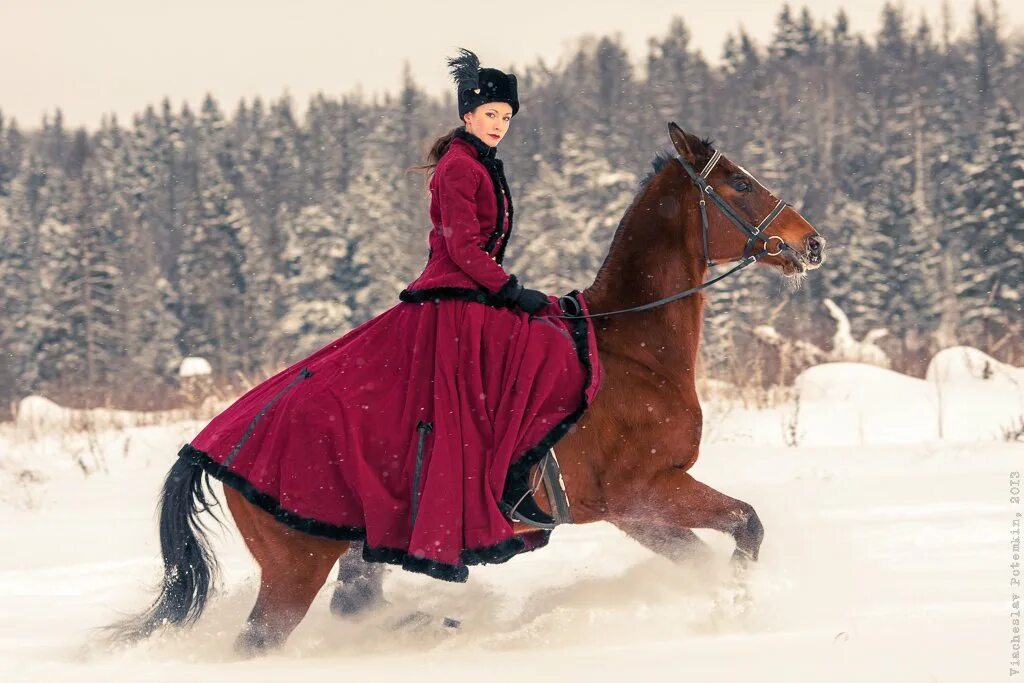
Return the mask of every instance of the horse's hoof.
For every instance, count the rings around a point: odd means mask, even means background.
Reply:
[[[233,651],[241,658],[247,659],[263,655],[281,644],[281,639],[269,636],[264,630],[250,625],[245,628],[239,635],[235,641]]]
[[[734,550],[731,559],[732,563],[740,567],[745,567],[752,563],[757,562],[757,557],[750,552],[738,548]]]
[[[338,585],[333,594],[330,606],[331,613],[339,617],[349,617],[375,609],[384,604],[382,592],[368,581],[356,581]]]

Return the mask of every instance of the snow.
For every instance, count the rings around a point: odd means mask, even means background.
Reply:
[[[60,436],[62,430],[98,430],[157,424],[165,424],[170,421],[185,419],[193,414],[189,409],[178,409],[165,411],[143,412],[99,408],[95,409],[75,409],[61,406],[44,397],[32,395],[19,400],[15,416],[15,424],[21,434],[55,437]],[[205,409],[222,409],[229,402],[209,395],[204,401]],[[0,451],[0,465],[4,454]]]
[[[862,340],[855,339],[852,333],[852,327],[847,316],[838,305],[828,298],[824,298],[823,302],[836,323],[836,330],[832,339],[832,347],[829,360],[861,362],[888,368],[891,364],[891,360],[882,348],[877,346],[875,342],[888,334],[888,330],[884,328],[874,328],[868,331]]]
[[[620,184],[635,184],[637,179],[635,174],[627,171],[612,171],[599,174],[595,182],[599,187],[608,187]]]
[[[925,379],[911,377],[870,364],[842,362],[817,364],[798,374],[790,394],[768,407],[753,408],[725,399],[729,392],[718,384],[713,395],[720,399],[705,407],[705,439],[714,442],[779,445],[817,446],[884,445],[936,440],[965,442],[1002,439],[1005,431],[1020,423],[1024,413],[1024,369],[1008,366],[971,347],[954,347],[938,352],[929,365]]]
[[[963,346],[958,346],[945,349],[937,353],[930,362],[926,374],[927,379],[934,382],[971,382],[976,381],[993,382],[1003,385],[1012,385],[1018,388],[1024,386],[1024,369],[1010,366],[1002,363],[977,349]]]
[[[340,680],[582,680],[861,681],[986,681],[1006,679],[1011,661],[1010,599],[1011,523],[1024,509],[1009,502],[1010,473],[1024,465],[1024,444],[1002,442],[989,421],[951,420],[940,408],[975,401],[979,414],[1010,415],[1009,390],[1021,370],[997,366],[978,375],[978,352],[961,349],[937,355],[926,381],[856,363],[827,363],[803,372],[789,398],[758,408],[709,401],[704,446],[693,476],[755,506],[767,529],[760,562],[744,577],[736,577],[727,561],[732,541],[718,532],[698,531],[715,552],[711,562],[677,566],[652,554],[606,523],[556,529],[549,547],[497,566],[474,568],[468,585],[447,584],[392,569],[384,585],[391,606],[363,620],[340,621],[329,614],[329,584],[284,648],[259,660],[240,660],[230,649],[258,590],[255,567],[231,523],[214,537],[216,553],[225,570],[221,589],[198,624],[188,631],[161,634],[136,647],[109,649],[95,639],[95,629],[145,605],[160,568],[154,515],[160,485],[178,446],[202,428],[202,420],[26,434],[18,425],[0,427],[0,596],[0,679],[6,681],[292,681],[324,676]],[[432,623],[401,627],[395,624],[418,609],[436,616]],[[458,631],[439,625],[442,615],[461,620]],[[74,463],[92,454],[92,469]]]
[[[41,396],[28,396],[20,401],[16,412],[18,423],[22,426],[27,426],[33,424],[41,426],[48,425],[66,424],[69,419],[70,411],[54,402]]]
[[[934,386],[926,381],[872,365],[841,362],[814,366],[802,372],[795,381],[800,403],[793,409],[798,422],[798,437],[800,445],[812,445],[882,443],[912,443],[939,438],[939,406]]]
[[[179,377],[203,376],[212,374],[212,369],[209,363],[205,358],[192,356],[189,356],[182,359],[179,368]]]
[[[930,363],[925,376],[935,388],[942,401],[943,436],[950,439],[999,438],[1003,431],[1024,417],[1024,369],[1011,367],[1000,362],[976,349],[960,346],[946,349],[936,354]]]

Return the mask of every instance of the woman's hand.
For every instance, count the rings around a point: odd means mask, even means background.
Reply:
[[[527,313],[534,313],[550,303],[547,295],[543,292],[539,290],[524,288],[519,295],[516,300],[520,307]]]
[[[497,293],[503,300],[515,303],[524,311],[528,313],[534,313],[550,303],[548,296],[539,290],[524,288],[518,281],[516,275],[511,275]]]

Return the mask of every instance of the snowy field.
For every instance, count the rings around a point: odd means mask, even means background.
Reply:
[[[556,529],[549,547],[498,566],[473,568],[468,585],[447,584],[392,569],[384,586],[392,605],[361,622],[336,620],[328,611],[329,584],[284,648],[259,660],[239,660],[230,647],[256,596],[255,566],[229,523],[214,545],[225,570],[221,589],[196,627],[116,651],[95,644],[94,629],[146,604],[160,568],[154,515],[158,488],[176,450],[203,425],[194,421],[101,430],[90,435],[58,429],[62,417],[35,404],[34,422],[0,431],[0,681],[286,681],[483,680],[944,681],[968,683],[1008,680],[1013,656],[1011,617],[1011,522],[1024,508],[1010,502],[1011,472],[1024,469],[1024,443],[1004,441],[1001,431],[1024,414],[1024,375],[963,348],[937,357],[926,381],[847,362],[816,366],[799,377],[794,395],[784,403],[758,410],[714,403],[707,408],[707,443],[693,472],[700,480],[755,505],[767,529],[760,562],[740,581],[727,564],[732,540],[713,532],[697,532],[711,543],[716,560],[706,565],[676,566],[647,551],[607,524]],[[461,620],[460,630],[434,623],[400,626],[416,609]]]

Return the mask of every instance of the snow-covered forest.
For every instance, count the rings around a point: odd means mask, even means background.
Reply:
[[[770,379],[755,372],[773,350],[754,332],[759,326],[828,349],[833,328],[826,297],[847,314],[855,338],[885,328],[877,343],[899,372],[921,377],[936,350],[965,343],[1016,366],[1024,360],[1021,265],[1024,254],[1024,39],[1006,28],[994,3],[977,6],[970,26],[886,8],[873,35],[852,34],[843,14],[823,18],[788,6],[779,11],[771,40],[759,45],[743,33],[728,37],[720,55],[702,55],[689,44],[695,26],[679,18],[651,39],[640,70],[615,36],[581,38],[572,58],[557,64],[494,65],[518,73],[522,107],[498,153],[504,159],[515,203],[516,230],[504,265],[529,285],[557,294],[589,284],[655,152],[667,146],[666,121],[715,140],[717,146],[804,213],[830,241],[829,260],[796,291],[753,267],[709,291],[702,373],[707,377]],[[425,263],[428,222],[425,177],[405,170],[422,162],[429,143],[458,123],[453,98],[431,98],[408,76],[402,90],[370,101],[358,92],[294,103],[288,98],[221,103],[213,93],[200,103],[155,102],[128,122],[110,118],[95,132],[65,129],[59,109],[38,124],[0,117],[0,331],[0,407],[38,393],[64,404],[153,409],[174,404],[177,367],[186,355],[207,358],[219,384],[242,389],[397,302],[397,294]]]

